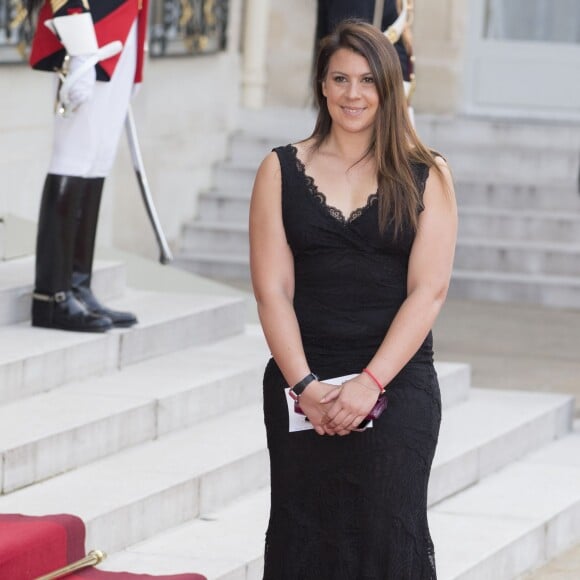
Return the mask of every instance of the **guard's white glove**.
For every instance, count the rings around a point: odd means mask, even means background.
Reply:
[[[87,11],[83,13],[60,16],[45,21],[44,25],[48,28],[57,36],[69,55],[70,59],[67,75],[71,77],[86,61],[91,55],[95,55],[99,49],[91,14]],[[65,115],[72,111],[85,102],[92,96],[96,79],[96,72],[94,65],[89,67],[85,73],[80,75],[72,84],[65,89],[61,87],[60,101],[63,105],[63,110]]]
[[[92,96],[96,81],[96,71],[94,66],[90,68],[75,81],[69,89],[68,96],[70,107],[73,111],[81,105],[89,100]],[[70,57],[68,75],[71,75],[82,66],[89,57],[84,55]]]

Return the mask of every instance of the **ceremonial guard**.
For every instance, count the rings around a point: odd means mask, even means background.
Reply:
[[[373,23],[382,30],[397,50],[402,69],[407,98],[410,102],[414,80],[414,60],[412,47],[411,28],[414,11],[412,0],[318,0],[316,35],[316,50],[321,39],[330,34],[341,21],[354,18]]]
[[[29,64],[35,69],[56,72],[61,81],[56,91],[57,110],[54,119],[53,146],[41,201],[37,235],[35,283],[32,305],[32,326],[101,333],[113,327],[128,327],[138,322],[134,313],[115,311],[100,304],[90,289],[98,215],[104,181],[113,164],[119,139],[127,114],[131,97],[142,78],[148,0],[28,0],[29,14],[39,9]]]

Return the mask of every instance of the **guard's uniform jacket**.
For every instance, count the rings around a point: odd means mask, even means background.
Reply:
[[[30,56],[30,64],[35,69],[51,71],[61,68],[66,52],[56,35],[44,25],[45,21],[54,17],[90,12],[94,23],[98,45],[102,46],[116,40],[121,41],[124,45],[132,25],[138,18],[137,29],[137,64],[134,82],[141,82],[142,78],[146,31],[148,0],[91,0],[89,6],[89,0],[46,0],[40,10]],[[101,62],[96,67],[98,80],[109,81],[121,56],[118,54]]]

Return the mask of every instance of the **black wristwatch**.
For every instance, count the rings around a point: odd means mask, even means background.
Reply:
[[[289,390],[289,394],[296,402],[305,389],[311,382],[319,380],[318,376],[311,372]]]

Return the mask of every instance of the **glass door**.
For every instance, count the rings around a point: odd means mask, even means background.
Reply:
[[[471,0],[470,5],[466,64],[465,71],[465,107],[468,112],[474,113],[572,119],[580,119],[580,0]]]

